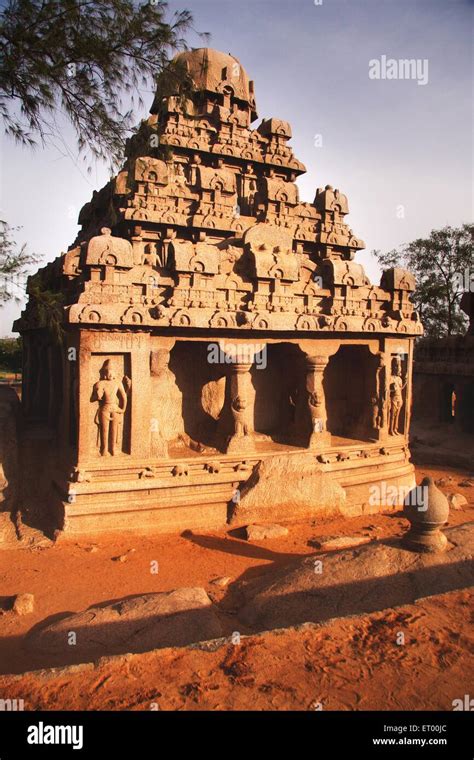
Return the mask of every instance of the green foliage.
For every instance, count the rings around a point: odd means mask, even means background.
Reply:
[[[18,231],[21,227],[10,227],[7,222],[0,220],[0,305],[12,300],[19,302],[25,290],[26,278],[26,272],[29,266],[38,262],[38,255],[27,252],[26,243],[19,247],[12,237],[13,233]]]
[[[21,372],[22,364],[22,343],[21,338],[0,338],[0,370],[16,373]]]
[[[168,75],[173,87],[182,72],[169,67],[169,55],[186,46],[182,36],[193,20],[189,11],[176,12],[170,22],[166,22],[167,3],[160,0],[141,2],[134,0],[8,0],[0,18],[0,112],[7,133],[23,144],[34,146],[38,136],[44,144],[61,136],[61,129],[56,120],[57,111],[61,111],[74,127],[80,152],[88,150],[97,158],[121,160],[125,138],[132,128],[135,99],[139,90],[153,90],[156,78],[164,94],[169,90]],[[137,104],[143,105],[139,94]]]
[[[429,238],[424,239],[420,238],[398,248],[384,253],[377,251],[373,252],[384,269],[396,266],[408,269],[416,276],[417,288],[412,298],[415,307],[419,313],[424,326],[426,336],[435,338],[464,333],[468,322],[460,308],[460,300],[465,289],[469,287],[469,283],[474,283],[474,224],[465,224],[457,228],[448,226],[431,232]]]
[[[62,321],[65,299],[62,293],[55,290],[54,283],[47,280],[52,276],[47,268],[28,278],[28,288],[25,288],[27,277],[27,270],[30,265],[38,262],[38,256],[27,252],[26,245],[19,247],[12,238],[12,233],[20,228],[12,228],[5,221],[0,221],[0,306],[11,300],[20,301],[26,290],[29,294],[30,306],[38,321],[38,326],[47,329],[55,342],[61,342],[63,335]]]
[[[37,320],[37,326],[46,329],[55,343],[61,344],[64,336],[63,319],[64,315],[63,308],[65,304],[65,295],[60,291],[56,291],[49,289],[42,279],[41,273],[30,278],[28,288],[30,306]]]

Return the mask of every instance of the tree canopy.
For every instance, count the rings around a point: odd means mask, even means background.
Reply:
[[[186,47],[183,35],[191,26],[192,18],[188,10],[175,13],[170,21],[166,20],[168,9],[167,3],[157,0],[138,3],[134,0],[8,0],[0,16],[0,113],[7,133],[21,143],[33,147],[39,141],[45,144],[61,137],[62,127],[57,117],[61,112],[74,127],[79,150],[102,159],[118,159],[122,156],[125,139],[134,125],[134,109],[137,102],[141,105],[140,89],[154,90],[155,83],[169,68],[170,57],[178,50]]]
[[[191,88],[189,77],[182,67],[171,62],[172,55],[186,46],[183,34],[191,27],[192,17],[188,10],[175,13],[167,22],[168,4],[159,0],[140,2],[133,0],[7,0],[0,13],[0,114],[6,133],[23,145],[31,147],[61,141],[64,127],[59,115],[63,115],[73,126],[79,151],[87,158],[91,156],[116,164],[122,160],[126,138],[135,126],[135,105],[142,105],[140,91],[149,90],[154,94],[181,87],[183,92]],[[0,305],[12,299],[19,299],[23,292],[28,268],[40,258],[15,243],[14,236],[18,229],[0,220]]]
[[[408,269],[416,276],[417,288],[411,299],[419,313],[425,329],[425,336],[435,338],[464,333],[467,326],[467,320],[460,307],[460,301],[464,291],[474,288],[474,224],[464,224],[457,228],[446,226],[438,230],[432,230],[428,238],[420,238],[387,252],[373,251],[383,268],[398,266]]]
[[[31,265],[38,262],[39,258],[37,255],[28,251],[26,244],[19,246],[13,238],[13,234],[18,231],[21,227],[12,227],[6,222],[0,219],[0,306],[10,300],[19,301],[25,289],[26,279],[26,272]]]

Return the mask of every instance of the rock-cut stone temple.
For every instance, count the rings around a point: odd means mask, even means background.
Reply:
[[[155,100],[149,117],[128,142],[123,169],[84,206],[79,214],[80,233],[69,250],[37,272],[34,285],[56,295],[60,337],[48,325],[29,284],[30,299],[16,326],[24,341],[23,413],[25,434],[48,429],[48,454],[43,453],[41,481],[47,485],[47,513],[57,529],[79,532],[118,529],[169,531],[212,528],[269,518],[289,521],[333,513],[359,514],[387,508],[373,496],[381,485],[410,487],[414,481],[408,450],[413,344],[423,330],[409,298],[415,286],[412,274],[398,268],[384,271],[379,285],[371,284],[355,254],[365,246],[347,225],[348,197],[329,185],[316,190],[313,203],[301,202],[296,181],[306,168],[292,153],[290,124],[277,118],[265,118],[254,128],[257,117],[254,85],[236,57],[205,48],[178,54],[194,85],[187,96],[180,92]]]

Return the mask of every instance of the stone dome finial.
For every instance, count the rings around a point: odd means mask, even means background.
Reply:
[[[239,60],[229,53],[225,53],[209,48],[198,48],[178,53],[173,60],[174,63],[184,64],[188,73],[197,89],[212,93],[230,93],[235,100],[243,102],[250,106],[253,120],[257,117],[254,93],[254,83],[249,78]]]

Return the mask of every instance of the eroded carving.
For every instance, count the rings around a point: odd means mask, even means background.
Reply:
[[[132,385],[128,378],[124,378],[124,382],[117,379],[116,372],[112,360],[106,359],[100,371],[100,380],[94,384],[92,394],[91,401],[98,402],[98,408],[94,420],[97,427],[97,445],[101,456],[114,455],[121,450],[123,419],[127,406],[127,393]]]
[[[404,393],[407,383],[406,379],[402,375],[402,366],[400,358],[396,357],[393,362],[392,373],[390,381],[389,431],[390,435],[396,435],[400,434],[400,413],[404,403]]]

